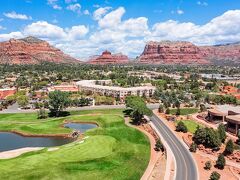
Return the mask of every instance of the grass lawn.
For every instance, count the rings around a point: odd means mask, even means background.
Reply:
[[[199,109],[195,108],[180,108],[180,115],[186,115],[190,114],[197,113]],[[178,109],[170,109],[170,114],[171,114],[175,115],[177,110]]]
[[[185,125],[187,128],[189,132],[194,133],[195,133],[196,130],[199,125],[201,128],[202,125],[194,121],[190,120],[181,120]],[[179,122],[181,121],[177,121],[177,123]]]
[[[75,142],[64,145],[55,151],[47,151],[47,148],[40,151],[26,153],[16,158],[5,160],[0,160],[0,173],[1,179],[82,179],[87,180],[104,179],[130,179],[128,180],[140,179],[148,164],[150,153],[150,145],[147,137],[136,129],[128,127],[124,124],[122,110],[105,110],[81,111],[71,112],[71,115],[63,118],[50,118],[43,120],[37,119],[37,115],[33,113],[27,114],[8,114],[0,115],[0,130],[17,130],[25,133],[38,134],[56,134],[67,133],[72,130],[60,127],[64,120],[70,120],[82,122],[95,122],[99,124],[99,128],[91,129],[85,133],[88,137],[83,143]]]

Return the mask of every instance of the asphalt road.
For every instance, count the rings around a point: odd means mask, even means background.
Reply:
[[[67,111],[71,111],[86,110],[103,109],[119,109],[127,107],[124,105],[100,105],[98,106],[93,106],[77,107],[71,107],[66,109]],[[38,110],[31,110],[33,109],[27,110],[25,110],[19,109],[17,104],[13,104],[13,105],[8,107],[8,109],[3,109],[5,110],[0,111],[0,114],[15,113],[28,113],[35,112]],[[147,104],[148,108],[153,109],[157,109],[159,106],[159,104]]]
[[[150,118],[152,122],[156,127],[159,132],[163,137],[168,144],[171,149],[176,160],[176,180],[198,180],[198,176],[197,169],[195,162],[190,152],[189,151],[180,141],[170,129],[155,115],[154,115]]]

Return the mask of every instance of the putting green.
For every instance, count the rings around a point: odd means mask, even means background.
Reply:
[[[70,116],[62,118],[51,118],[44,120],[38,120],[35,114],[29,114],[25,120],[26,114],[18,114],[0,115],[0,130],[17,130],[25,133],[38,134],[58,134],[71,132],[71,130],[60,127],[64,120],[69,120],[81,122],[95,122],[99,124],[98,128],[89,130],[85,134],[90,137],[86,139],[82,142],[75,142],[65,145],[54,151],[47,151],[47,148],[40,151],[26,153],[16,158],[5,160],[0,160],[0,173],[1,179],[82,179],[86,180],[91,179],[140,179],[146,168],[150,157],[150,145],[146,136],[137,130],[129,127],[124,124],[122,110],[99,110],[97,111],[92,111],[72,112]]]

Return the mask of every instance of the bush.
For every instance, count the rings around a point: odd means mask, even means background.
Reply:
[[[215,171],[211,173],[210,180],[219,180],[221,176],[218,172]]]
[[[156,142],[155,146],[155,150],[157,151],[161,151],[159,150],[164,151],[164,147],[160,139],[159,138]]]
[[[182,132],[186,133],[188,130],[185,124],[181,121],[179,122],[178,123],[176,127],[176,131],[181,132]]]
[[[168,114],[170,114],[170,110],[171,109],[167,108],[165,113]]]
[[[161,104],[160,103],[158,110],[159,113],[164,113],[164,106]]]
[[[189,150],[191,151],[189,152],[196,152],[197,148],[197,144],[193,142],[190,146]]]
[[[176,112],[176,116],[179,116],[181,113],[180,108],[177,108]]]
[[[205,165],[204,169],[209,170],[210,170],[212,166],[211,161],[207,161],[205,164]]]
[[[226,155],[232,154],[234,150],[234,144],[232,140],[231,139],[227,141],[224,153]]]
[[[43,110],[42,107],[38,112],[38,119],[46,119],[48,117],[46,112],[44,108]]]
[[[223,154],[220,154],[218,157],[217,161],[216,162],[216,167],[220,169],[224,169],[225,164],[226,162],[225,158]]]

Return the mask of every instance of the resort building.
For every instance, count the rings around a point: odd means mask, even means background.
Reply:
[[[16,88],[3,88],[5,89],[0,89],[0,100],[2,100],[9,96],[14,95],[16,92],[17,91]]]
[[[240,125],[240,106],[239,106],[221,105],[219,106],[215,106],[215,108],[211,109],[208,110],[208,120],[212,122],[224,122],[226,125],[226,129],[227,131],[236,135],[239,133]]]
[[[83,80],[78,82],[77,83],[78,87],[80,91],[84,91],[101,94],[102,95],[117,97],[121,98],[122,99],[126,97],[128,95],[133,95],[140,96],[151,97],[155,91],[156,88],[153,86],[147,86],[129,87],[127,88],[115,86],[111,86],[103,85],[104,84],[110,84],[110,81],[112,80],[97,80],[99,81],[93,80]]]

